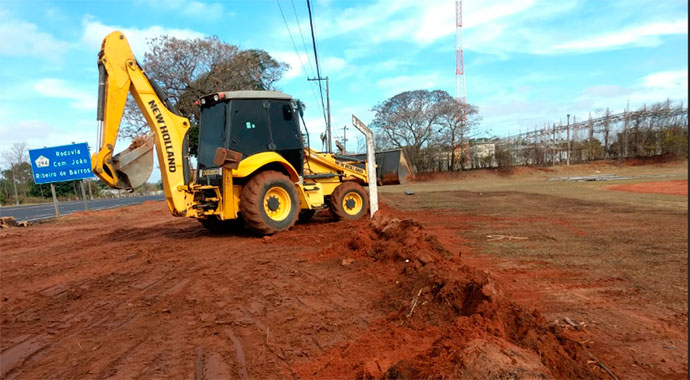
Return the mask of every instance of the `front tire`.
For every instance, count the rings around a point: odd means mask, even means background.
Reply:
[[[264,171],[253,176],[242,189],[240,200],[240,210],[243,218],[248,228],[261,235],[269,235],[279,231],[287,230],[294,225],[297,219],[299,208],[297,189],[287,176],[279,172],[273,171]]]
[[[360,184],[350,181],[341,184],[334,190],[330,197],[328,205],[335,220],[339,220],[343,219],[348,220],[356,220],[361,218],[368,212],[369,200],[368,194]]]

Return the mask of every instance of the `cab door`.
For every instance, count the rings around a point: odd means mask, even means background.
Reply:
[[[240,152],[245,156],[250,156],[257,153],[274,150],[273,141],[267,121],[267,110],[264,106],[265,101],[253,99],[232,100],[230,110],[231,129],[229,137],[229,149]]]

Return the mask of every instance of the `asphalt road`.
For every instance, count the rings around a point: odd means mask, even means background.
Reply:
[[[20,206],[0,207],[0,216],[10,216],[14,217],[16,221],[34,221],[56,217],[53,202],[45,204]],[[146,196],[106,199],[91,200],[86,202],[89,210],[98,210],[107,209],[142,203],[142,202],[152,200],[164,200],[164,195],[154,195],[152,196]],[[71,202],[59,202],[59,211],[61,216],[78,211],[84,211],[84,202],[80,201],[75,201]]]

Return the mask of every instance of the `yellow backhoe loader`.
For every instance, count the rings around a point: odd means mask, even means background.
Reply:
[[[190,121],[179,114],[137,62],[125,37],[121,32],[115,31],[104,38],[98,58],[99,77],[98,108],[99,133],[98,150],[92,157],[92,171],[110,187],[131,190],[143,184],[152,173],[154,145],[156,151],[166,200],[172,215],[199,219],[204,226],[214,231],[231,228],[229,221],[241,220],[251,229],[260,234],[270,234],[290,228],[299,219],[309,219],[316,210],[327,207],[336,219],[358,219],[368,214],[370,194],[362,186],[368,184],[368,171],[375,172],[373,163],[326,153],[319,153],[305,146],[300,128],[300,118],[304,112],[301,102],[284,93],[269,91],[237,91],[212,93],[199,99],[200,123],[196,178],[192,178],[188,153],[188,135]],[[131,93],[153,133],[114,156],[114,150],[127,96]]]

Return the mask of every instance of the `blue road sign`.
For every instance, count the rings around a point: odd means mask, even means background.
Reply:
[[[38,184],[75,180],[93,177],[89,152],[87,143],[76,144],[29,150],[29,154],[33,172],[34,182]]]

